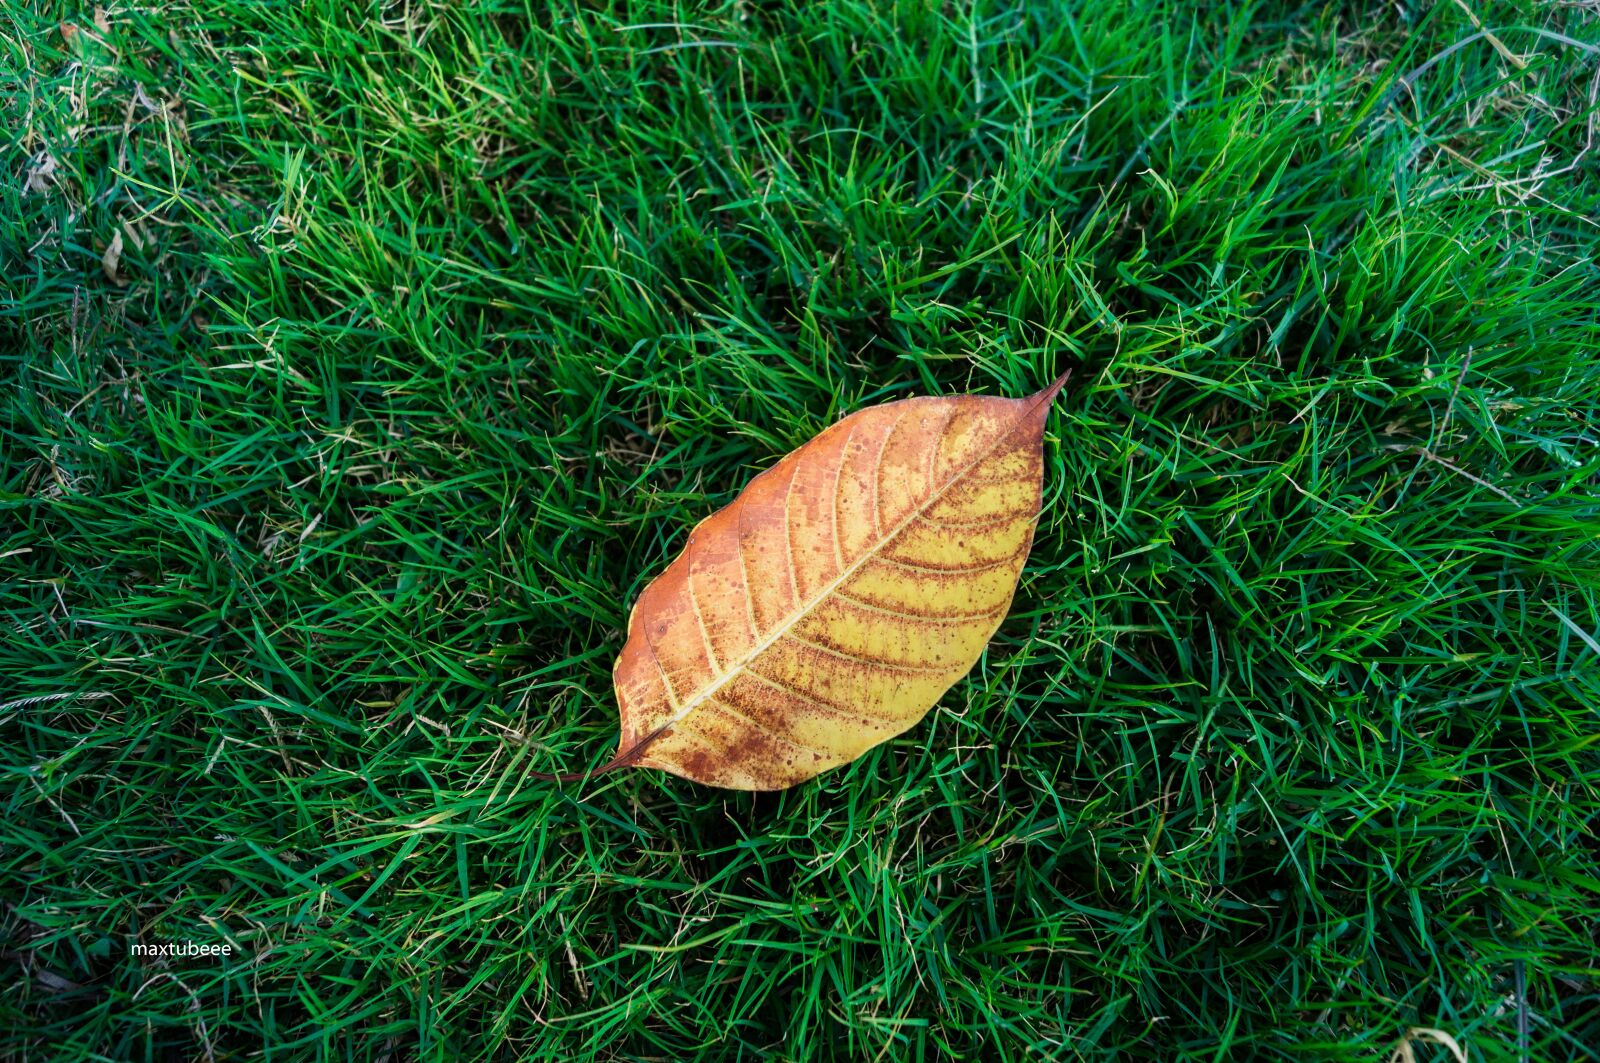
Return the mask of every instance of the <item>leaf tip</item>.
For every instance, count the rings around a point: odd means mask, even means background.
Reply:
[[[1060,392],[1071,375],[1070,369],[1057,376],[1054,381],[1035,396],[1041,404],[1047,406],[1051,404]]]

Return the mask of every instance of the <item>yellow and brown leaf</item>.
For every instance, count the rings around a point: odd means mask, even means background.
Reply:
[[[844,763],[916,724],[950,687],[970,670],[1006,614],[1030,548],[1041,501],[1043,424],[1065,376],[1032,397],[1013,399],[970,395],[907,399],[861,410],[837,422],[751,481],[738,498],[697,525],[680,555],[642,592],[630,615],[627,640],[613,670],[622,731],[616,755],[596,772],[627,766],[653,767],[710,785],[753,791],[785,788]]]

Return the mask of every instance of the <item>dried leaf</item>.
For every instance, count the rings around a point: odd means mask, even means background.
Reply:
[[[59,167],[58,160],[47,150],[41,150],[30,163],[24,183],[23,194],[48,193],[55,183],[54,175]]]
[[[903,400],[861,410],[841,420],[756,477],[734,501],[695,527],[682,554],[642,592],[630,616],[627,641],[613,670],[622,730],[616,757],[593,772],[541,777],[568,781],[627,766],[656,768],[705,784],[745,790],[781,790],[844,763],[916,724],[950,687],[971,669],[1006,614],[1029,551],[1041,503],[1043,427],[1065,377],[1025,400],[971,395]]]
[[[47,989],[56,992],[65,992],[82,988],[79,984],[53,972],[43,969],[36,971],[35,976],[38,982]]]
[[[119,276],[118,269],[124,243],[122,230],[120,226],[115,232],[111,241],[103,254],[101,261],[104,273],[109,280],[120,287],[126,286],[127,281]]]

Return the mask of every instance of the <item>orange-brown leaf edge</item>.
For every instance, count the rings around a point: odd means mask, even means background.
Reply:
[[[695,527],[682,553],[641,593],[630,615],[627,640],[613,670],[623,728],[614,758],[584,773],[529,773],[543,781],[577,782],[630,766],[656,767],[704,783],[742,789],[780,789],[843,763],[918,722],[946,690],[968,672],[1005,616],[1029,549],[1042,498],[1043,419],[1071,373],[1064,373],[1043,390],[1021,400],[969,395],[898,400],[851,413],[752,479],[738,497]]]

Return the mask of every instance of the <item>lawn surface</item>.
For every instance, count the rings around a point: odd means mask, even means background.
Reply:
[[[1177,4],[468,2],[113,3],[100,8],[25,2],[0,15],[0,799],[0,1057],[19,1059],[1383,1060],[1414,1027],[1447,1033],[1472,1060],[1600,1060],[1600,268],[1600,10],[1592,3]],[[558,787],[527,775],[600,764],[617,737],[610,671],[636,594],[751,476],[850,410],[912,394],[1027,394],[1070,368],[1047,438],[1045,510],[1013,611],[978,666],[919,726],[847,767],[777,795],[716,791],[648,770]],[[231,959],[132,957],[132,943],[230,943]],[[1417,1060],[1454,1058],[1415,1033]]]

